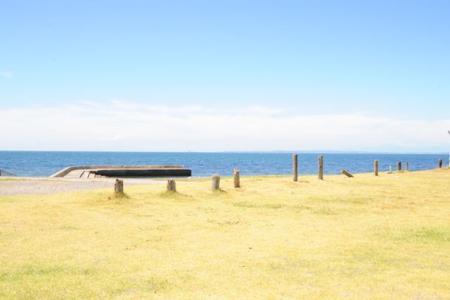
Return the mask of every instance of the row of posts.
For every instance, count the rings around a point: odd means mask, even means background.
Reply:
[[[123,180],[117,179],[116,179],[114,187],[114,191],[116,196],[123,196],[124,194],[124,187]],[[220,191],[220,176],[216,174],[211,177],[211,187],[212,191]],[[241,187],[240,178],[240,172],[238,169],[234,169],[233,172],[233,184],[234,188],[239,188]],[[176,181],[173,179],[169,179],[167,182],[166,188],[168,192],[176,192]]]
[[[298,176],[299,172],[298,171],[299,167],[298,160],[298,154],[293,154],[292,157],[292,167],[293,181],[298,181]],[[318,176],[319,180],[323,180],[324,176],[324,158],[322,155],[318,157]],[[397,170],[400,171],[405,170],[409,170],[409,163],[407,162],[403,165],[401,161],[397,162]],[[375,176],[379,176],[379,161],[375,160],[373,164],[373,172]],[[353,177],[352,173],[351,175],[347,170],[342,170],[342,173],[348,177]],[[443,161],[441,158],[438,162],[438,168],[443,168]]]
[[[293,181],[298,181],[298,154],[293,154],[292,157],[292,165]],[[319,156],[318,161],[318,178],[321,180],[323,180],[324,176],[324,160],[323,156]]]
[[[292,154],[292,165],[293,181],[298,181],[298,172],[299,168],[298,159],[298,154]],[[319,180],[324,180],[324,158],[322,155],[318,157],[318,176]],[[234,188],[241,188],[240,179],[240,171],[237,169],[233,169],[233,184]],[[212,181],[211,189],[214,191],[220,191],[220,175],[214,175],[211,177]],[[114,189],[116,195],[123,195],[123,180],[116,179]],[[176,192],[176,183],[174,179],[169,179],[167,182],[167,191],[172,192]],[[373,170],[374,176],[379,176],[379,161],[375,160],[373,164]],[[397,164],[397,170],[402,172],[403,168],[402,162],[399,161]],[[349,177],[354,177],[346,170],[342,170],[342,173]],[[438,167],[443,169],[443,160],[438,160]],[[409,164],[410,163],[406,162],[404,169],[409,171]]]

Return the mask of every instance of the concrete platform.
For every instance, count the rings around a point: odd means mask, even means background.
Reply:
[[[193,174],[190,169],[187,169],[182,166],[76,166],[66,168],[52,175],[51,177],[78,178],[96,178],[100,177],[139,178],[144,177],[148,178],[163,177],[189,177]]]

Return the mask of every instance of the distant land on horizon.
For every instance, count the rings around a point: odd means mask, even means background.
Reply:
[[[440,151],[434,152],[412,152],[402,151],[397,152],[391,151],[364,151],[348,150],[350,151],[342,150],[264,150],[232,151],[234,150],[226,151],[137,151],[129,150],[131,151],[121,150],[0,150],[0,152],[35,152],[40,153],[44,152],[57,153],[61,152],[64,153],[201,153],[262,153],[269,153],[282,154],[294,153],[315,154],[319,153],[324,154],[377,154],[390,155],[388,154],[397,155],[405,154],[408,155],[422,155],[432,154],[441,155],[450,154],[450,148],[448,152]]]

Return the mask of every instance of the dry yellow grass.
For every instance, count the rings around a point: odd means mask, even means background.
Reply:
[[[165,194],[163,185],[125,187],[128,198],[118,199],[110,198],[112,189],[45,196],[12,196],[0,198],[0,298],[25,299],[78,299],[207,298],[233,299],[326,298],[345,298],[450,299],[450,170],[434,171],[374,176],[367,174],[349,178],[328,175],[322,183],[314,177],[300,177],[300,182],[294,183],[287,177],[242,177],[242,189],[234,190],[230,178],[223,180],[223,192],[211,193],[209,180],[177,181],[178,194]]]

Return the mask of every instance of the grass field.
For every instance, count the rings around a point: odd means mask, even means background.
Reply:
[[[236,299],[327,298],[364,299],[450,299],[450,169],[375,176],[364,174],[351,178],[330,175],[322,182],[313,177],[300,177],[298,184],[285,177],[242,177],[242,189],[233,189],[230,177],[222,181],[223,192],[211,193],[209,180],[177,181],[178,194],[164,194],[165,185],[125,186],[127,197],[119,199],[110,196],[112,189],[42,196],[16,196],[0,197],[0,299],[76,299],[105,298],[128,299],[157,298]]]

